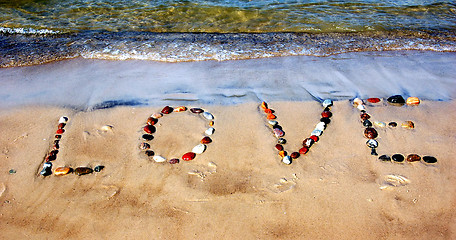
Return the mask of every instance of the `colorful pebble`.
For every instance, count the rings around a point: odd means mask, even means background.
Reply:
[[[197,155],[193,152],[187,152],[189,153],[185,153],[182,157],[182,160],[186,161],[190,161],[194,159],[196,156]]]
[[[409,105],[419,105],[420,103],[420,99],[416,97],[409,97],[408,99],[407,97],[406,104]]]

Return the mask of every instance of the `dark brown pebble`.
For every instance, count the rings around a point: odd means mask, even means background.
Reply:
[[[419,155],[415,154],[409,154],[406,159],[408,162],[413,162],[422,160],[421,159],[421,157]]]
[[[282,151],[284,149],[282,145],[280,144],[276,144],[275,147],[278,151]]]
[[[168,106],[164,107],[161,111],[161,113],[165,114],[169,114],[173,112],[174,109],[172,107]]]
[[[290,157],[294,159],[295,159],[299,158],[300,154],[298,152],[295,152],[291,153]]]
[[[206,136],[207,137],[204,137],[201,141],[202,144],[207,144],[212,142],[212,139],[211,138]]]
[[[392,161],[399,162],[403,162],[404,160],[404,156],[401,154],[394,154],[392,157]]]
[[[203,112],[204,112],[204,110],[200,108],[192,108],[189,110],[193,113],[199,114]]]
[[[64,123],[59,123],[58,128],[59,129],[63,129],[64,128],[66,124]]]
[[[153,140],[154,136],[153,138],[153,135],[148,134],[144,134],[143,133],[142,138],[147,141]]]
[[[146,150],[145,153],[147,156],[154,156],[154,152],[151,150]]]
[[[144,142],[140,144],[140,149],[142,150],[146,150],[150,148],[150,145],[147,143]]]
[[[371,121],[370,121],[367,119],[363,121],[363,126],[366,127],[371,127],[372,125]]]
[[[150,125],[155,125],[158,121],[158,119],[150,117],[147,119],[147,124]]]
[[[421,159],[425,162],[428,163],[436,163],[437,161],[437,159],[435,157],[431,156],[425,156]]]
[[[175,158],[171,159],[169,161],[170,164],[175,164],[179,163],[179,159]]]
[[[74,172],[76,174],[79,176],[92,173],[94,171],[90,168],[86,167],[79,167],[75,169]]]
[[[55,135],[56,140],[57,139],[61,139],[62,137],[62,135]]]
[[[360,117],[363,121],[369,119],[370,119],[370,115],[366,113],[362,113],[360,116]]]
[[[144,131],[147,133],[151,134],[155,132],[156,130],[157,129],[153,126],[151,125],[147,125],[144,127]]]
[[[54,151],[55,150],[58,150],[59,148],[59,144],[57,143],[56,142],[53,146]]]
[[[387,126],[393,127],[397,127],[397,123],[395,122],[391,122],[387,124],[389,125]]]
[[[365,129],[364,133],[365,137],[367,137],[369,139],[375,139],[378,135],[377,131],[373,128],[368,127],[368,128]]]
[[[379,158],[379,160],[384,161],[391,161],[391,158],[387,155],[381,155]]]
[[[320,122],[324,122],[326,125],[330,123],[332,121],[328,118],[322,118],[321,117]]]
[[[405,104],[405,99],[400,95],[395,95],[393,96],[392,96],[387,99],[388,103],[393,104],[391,105],[396,105],[400,106]]]

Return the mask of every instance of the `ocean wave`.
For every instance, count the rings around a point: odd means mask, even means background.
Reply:
[[[37,35],[57,34],[61,33],[60,31],[56,31],[48,29],[43,29],[23,28],[16,28],[0,27],[0,33],[7,34],[17,34],[32,35],[30,34]]]
[[[119,60],[133,59],[166,62],[177,62],[215,60],[220,61],[287,56],[307,55],[312,56],[328,56],[341,53],[367,51],[414,50],[449,52],[456,52],[456,34],[452,32],[431,33],[421,32],[375,32],[353,33],[323,33],[319,34],[301,33],[231,33],[227,34],[205,33],[161,33],[139,32],[110,32],[88,31],[87,32],[66,34],[0,34],[0,67],[25,66],[78,57],[94,59]]]

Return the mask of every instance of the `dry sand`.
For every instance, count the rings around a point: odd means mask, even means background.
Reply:
[[[294,161],[292,165],[283,165],[274,147],[276,141],[256,103],[222,106],[207,105],[201,106],[214,114],[216,131],[205,153],[197,156],[195,160],[174,165],[150,161],[139,149],[143,127],[148,116],[162,107],[119,107],[85,112],[63,108],[41,107],[22,107],[0,111],[1,152],[0,171],[0,238],[5,239],[241,239],[456,239],[456,164],[455,159],[456,101],[442,102],[424,101],[417,107],[398,107],[383,105],[367,108],[374,121],[414,121],[416,128],[412,130],[397,128],[379,128],[379,154],[412,153],[435,156],[438,160],[437,164],[427,165],[421,162],[399,164],[377,160],[366,146],[358,110],[352,107],[348,100],[334,102],[332,121],[319,140],[307,154]],[[207,125],[202,118],[186,112],[170,114],[161,119],[151,146],[155,152],[169,158],[181,156],[199,142]],[[275,109],[280,123],[286,132],[287,148],[296,151],[318,122],[322,107],[318,102],[270,102],[270,107]],[[42,177],[37,175],[57,129],[58,120],[63,114],[69,117],[54,166],[106,166],[101,172],[82,176],[75,175]],[[403,185],[393,182],[387,183],[388,174],[407,178]],[[112,131],[104,132],[99,129],[104,125],[113,125]],[[17,171],[13,174],[9,173],[10,168]]]

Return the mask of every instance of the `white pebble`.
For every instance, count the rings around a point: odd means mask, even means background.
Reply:
[[[325,107],[326,108],[327,107],[331,107],[333,105],[333,101],[331,99],[327,99],[325,100],[324,100],[322,104],[324,108]]]
[[[291,164],[291,157],[289,156],[285,156],[282,158],[282,162],[288,165]]]
[[[206,145],[202,144],[199,144],[195,146],[192,150],[193,153],[198,154],[202,154],[206,149]]]
[[[355,98],[353,101],[354,104],[359,105],[363,105],[364,104],[363,100],[359,98]]]
[[[203,112],[202,114],[204,118],[208,119],[209,120],[213,120],[214,118],[214,117],[211,113],[207,112]]]
[[[67,123],[68,119],[69,118],[65,116],[62,116],[61,118],[60,116],[59,123]]]
[[[364,105],[359,105],[357,106],[358,110],[362,111],[366,109]]]
[[[323,122],[319,122],[316,126],[315,130],[316,129],[317,130],[324,131],[326,126],[327,125]]]
[[[165,162],[166,160],[167,159],[163,157],[158,155],[154,155],[156,156],[153,156],[153,160],[158,163]]]
[[[311,135],[320,136],[322,135],[323,131],[316,129],[312,131]]]
[[[386,127],[386,123],[377,121],[375,121],[374,124],[379,127]]]
[[[206,135],[212,135],[215,131],[215,129],[211,127],[212,128],[208,128],[205,132]]]

